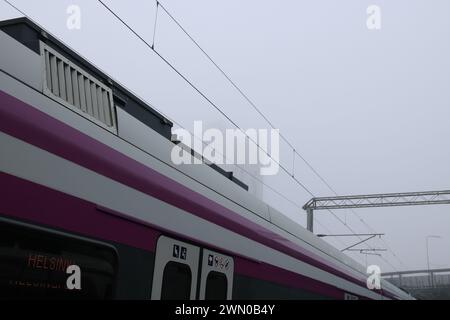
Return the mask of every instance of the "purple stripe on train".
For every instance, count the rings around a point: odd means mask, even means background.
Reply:
[[[124,244],[149,251],[154,253],[159,236],[163,233],[169,236],[178,237],[186,241],[191,241],[197,245],[208,247],[212,249],[217,249],[212,246],[184,236],[164,230],[158,230],[158,227],[138,221],[129,220],[123,214],[104,208],[100,208],[95,204],[11,175],[0,173],[0,186],[7,186],[2,193],[2,201],[0,201],[0,215],[65,231],[105,241],[109,241]],[[225,252],[235,258],[235,274],[243,275],[280,284],[289,287],[302,289],[331,298],[340,299],[344,298],[344,291],[325,283],[263,263],[252,261],[233,252]]]
[[[198,216],[303,261],[361,286],[366,287],[364,279],[358,279],[340,267],[335,265],[331,266],[329,262],[315,254],[281,237],[277,234],[247,219],[192,190],[123,154],[32,107],[0,90],[0,127],[3,132],[13,136],[101,174]]]
[[[5,215],[12,216],[19,219],[66,230],[67,232],[81,233],[88,236],[116,242],[153,252],[156,247],[156,243],[160,233],[148,228],[143,225],[129,222],[117,216],[106,214],[98,210],[96,205],[55,190],[0,172],[0,184],[2,192],[2,201],[0,201],[0,213]]]

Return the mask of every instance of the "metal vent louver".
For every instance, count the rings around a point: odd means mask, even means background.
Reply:
[[[116,119],[113,101],[112,90],[94,77],[73,63],[58,52],[41,42],[41,55],[43,60],[44,72],[44,94],[48,95],[57,100],[64,105],[92,121],[113,132],[117,133]]]

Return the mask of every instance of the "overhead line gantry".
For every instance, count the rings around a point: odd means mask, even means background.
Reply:
[[[404,206],[425,205],[450,204],[450,190],[445,190],[443,191],[409,192],[401,193],[370,194],[362,195],[324,197],[317,197],[313,198],[306,203],[303,208],[307,213],[307,229],[313,233],[313,215],[315,210],[325,210],[344,209],[361,208],[384,207]]]

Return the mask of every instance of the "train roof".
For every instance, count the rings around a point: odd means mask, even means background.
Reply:
[[[67,46],[55,37],[50,34],[41,27],[26,17],[21,17],[12,19],[0,21],[0,30],[1,30],[37,54],[41,54],[41,41],[62,54],[77,65],[86,70],[94,77],[102,83],[111,88],[115,105],[138,119],[150,128],[168,140],[172,140],[172,134],[173,122],[154,109],[151,105],[147,103],[97,67],[91,62]],[[224,177],[232,181],[243,189],[248,190],[248,186],[234,175],[232,171],[227,171],[212,163],[208,163],[209,166]]]

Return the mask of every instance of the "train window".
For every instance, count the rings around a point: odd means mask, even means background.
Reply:
[[[30,227],[24,224],[12,223],[0,220],[0,299],[108,299],[113,297],[117,260],[115,250],[106,245],[61,233],[39,228]],[[80,269],[74,271],[69,266],[75,266]]]
[[[200,249],[196,246],[174,239],[162,236],[158,240],[156,251],[151,295],[151,299],[155,300],[160,299],[170,300],[175,299],[192,300],[196,298],[196,293],[198,280],[198,276]]]
[[[192,276],[190,268],[185,264],[180,263],[171,261],[166,266],[163,273],[163,278],[161,296],[161,300],[189,300],[191,290]]]
[[[225,274],[213,271],[210,271],[207,277],[206,284],[205,300],[227,300],[227,279]]]
[[[225,255],[221,253],[215,252],[207,249],[203,249],[201,269],[202,270],[200,282],[199,298],[207,300],[230,300],[232,297],[234,270],[234,259],[230,256]]]

